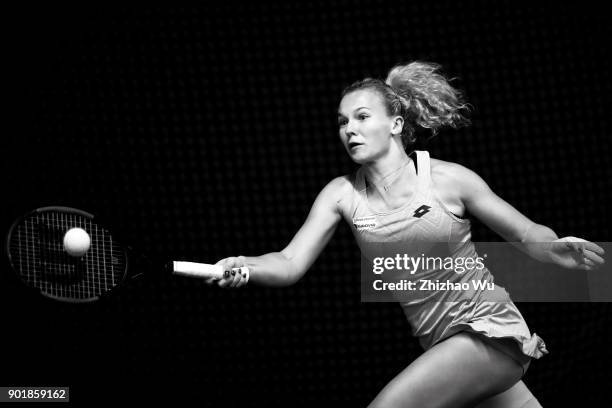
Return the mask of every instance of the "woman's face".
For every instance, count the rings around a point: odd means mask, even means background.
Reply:
[[[375,90],[364,89],[352,92],[344,96],[340,103],[338,114],[339,136],[344,146],[352,160],[359,164],[367,163],[373,161],[387,153],[391,145],[393,133],[397,133],[397,120],[388,115],[381,96]]]

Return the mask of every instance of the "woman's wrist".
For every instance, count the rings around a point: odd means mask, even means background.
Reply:
[[[552,251],[552,242],[556,241],[558,238],[557,234],[550,228],[541,224],[533,223],[525,231],[521,240],[521,242],[530,256],[542,262],[550,263],[554,262],[554,259]]]

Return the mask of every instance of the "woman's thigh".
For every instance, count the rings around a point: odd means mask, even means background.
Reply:
[[[485,399],[508,389],[519,381],[523,373],[521,366],[506,354],[485,343],[474,334],[461,332],[437,344],[424,353],[399,374],[384,388],[370,405],[370,408],[379,407],[390,408],[401,407],[405,408],[412,407],[424,408],[431,407],[454,407],[471,406]]]
[[[541,408],[541,406],[537,400],[526,386],[523,381],[519,381],[509,389],[487,399],[478,404],[475,408]]]

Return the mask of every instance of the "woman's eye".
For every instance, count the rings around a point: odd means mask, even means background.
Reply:
[[[361,115],[360,115],[357,117],[361,120],[365,120],[368,116],[363,114]]]
[[[338,126],[340,126],[341,127],[346,125],[346,120],[339,120],[338,122]]]

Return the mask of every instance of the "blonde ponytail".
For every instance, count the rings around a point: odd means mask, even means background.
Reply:
[[[462,113],[469,112],[469,106],[464,102],[460,91],[452,87],[444,76],[438,73],[440,65],[433,63],[415,61],[405,65],[397,65],[390,70],[385,82],[400,96],[405,109],[404,137],[409,144],[416,142],[415,127],[429,129],[432,137],[436,135],[440,129],[446,126],[456,128],[469,125],[471,121]]]

